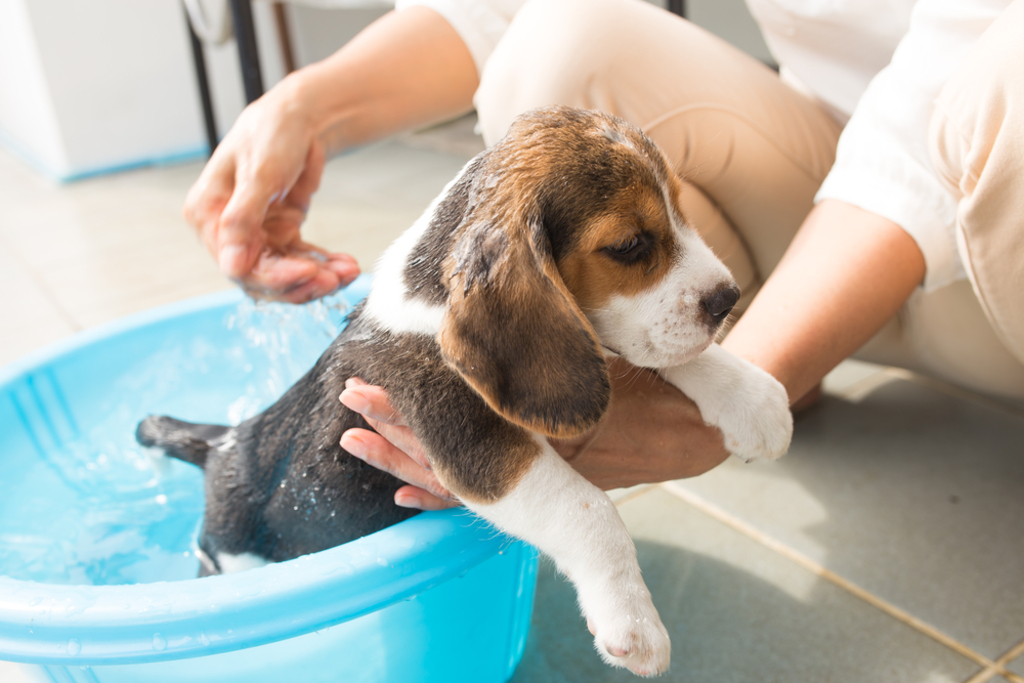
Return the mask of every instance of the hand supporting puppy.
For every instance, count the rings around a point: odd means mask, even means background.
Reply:
[[[409,484],[396,491],[395,502],[398,506],[428,510],[439,510],[459,505],[458,499],[439,482],[433,472],[421,444],[399,414],[393,409],[383,388],[370,385],[358,378],[346,379],[346,388],[340,396],[341,402],[350,409],[361,414],[377,433],[362,429],[351,429],[343,433],[340,446],[353,455]]]
[[[728,457],[720,430],[705,424],[695,404],[653,371],[635,367],[620,358],[611,358],[609,364],[612,386],[611,404],[601,423],[591,432],[576,440],[552,442],[556,450],[583,476],[603,490],[695,476],[714,468]],[[398,505],[428,510],[441,509],[458,504],[437,481],[418,442],[389,403],[383,389],[352,378],[340,398],[347,407],[362,414],[379,434],[354,428],[343,435],[341,445],[352,454],[408,483],[396,493],[395,500]]]

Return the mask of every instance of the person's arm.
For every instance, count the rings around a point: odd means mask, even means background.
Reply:
[[[861,346],[891,318],[924,278],[924,258],[914,239],[893,222],[842,202],[827,200],[813,209],[786,255],[721,346],[770,372],[785,386],[793,403],[820,382],[826,373]],[[703,474],[727,459],[720,431],[704,424],[693,402],[651,372],[617,361],[612,364],[613,393],[609,412],[592,434],[574,443],[556,444],[560,451],[588,480],[605,489],[670,480]],[[352,381],[340,398],[345,405],[363,414],[378,433],[356,429],[344,433],[341,444],[348,451],[410,483],[396,492],[396,504],[432,510],[452,505],[449,494],[437,482],[416,439],[388,403],[383,389]]]
[[[916,241],[898,225],[878,215],[837,200],[824,200],[812,210],[783,258],[748,309],[723,342],[722,347],[768,371],[786,387],[792,404],[816,386],[830,370],[864,344],[894,315],[925,277],[925,259]]]
[[[215,152],[185,201],[185,219],[195,227],[224,273],[239,282],[252,296],[301,303],[329,293],[353,280],[360,270],[354,260],[345,254],[330,254],[302,241],[299,230],[313,193],[318,187],[326,156],[352,146],[381,139],[400,131],[448,118],[469,110],[478,81],[477,68],[466,45],[448,22],[433,10],[416,6],[385,15],[329,58],[291,74],[245,110]]]

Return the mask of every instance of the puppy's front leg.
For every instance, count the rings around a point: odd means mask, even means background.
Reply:
[[[605,493],[588,482],[574,470],[542,439],[538,439],[540,451],[512,489],[495,502],[485,503],[466,501],[467,507],[505,531],[529,542],[554,559],[558,567],[575,584],[580,605],[595,635],[595,648],[607,664],[627,668],[641,676],[657,675],[668,669],[670,658],[670,641],[641,576],[633,543],[614,505]]]
[[[748,461],[758,458],[776,459],[788,450],[792,435],[793,423],[786,390],[776,379],[759,367],[713,344],[698,357],[683,365],[659,370],[659,374],[695,402],[705,422],[720,429],[724,435],[726,448],[731,454]]]

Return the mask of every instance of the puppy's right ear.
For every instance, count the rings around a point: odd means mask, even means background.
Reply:
[[[482,216],[470,220],[457,242],[448,266],[449,296],[448,309],[438,337],[443,356],[494,410],[513,423],[549,436],[563,438],[581,435],[597,424],[607,407],[610,396],[608,370],[594,330],[560,278],[537,212],[521,205],[499,212],[481,211]]]

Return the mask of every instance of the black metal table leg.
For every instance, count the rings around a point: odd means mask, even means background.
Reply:
[[[231,0],[231,4],[235,29],[235,36],[238,48],[246,99],[249,104],[264,94],[251,5],[251,0]]]
[[[668,0],[668,4],[667,8],[669,11],[682,17],[686,16],[685,0]]]
[[[211,156],[218,143],[217,130],[205,60],[204,50],[201,42],[194,30],[186,10],[186,22],[189,31],[191,47],[203,112],[205,129]]]

